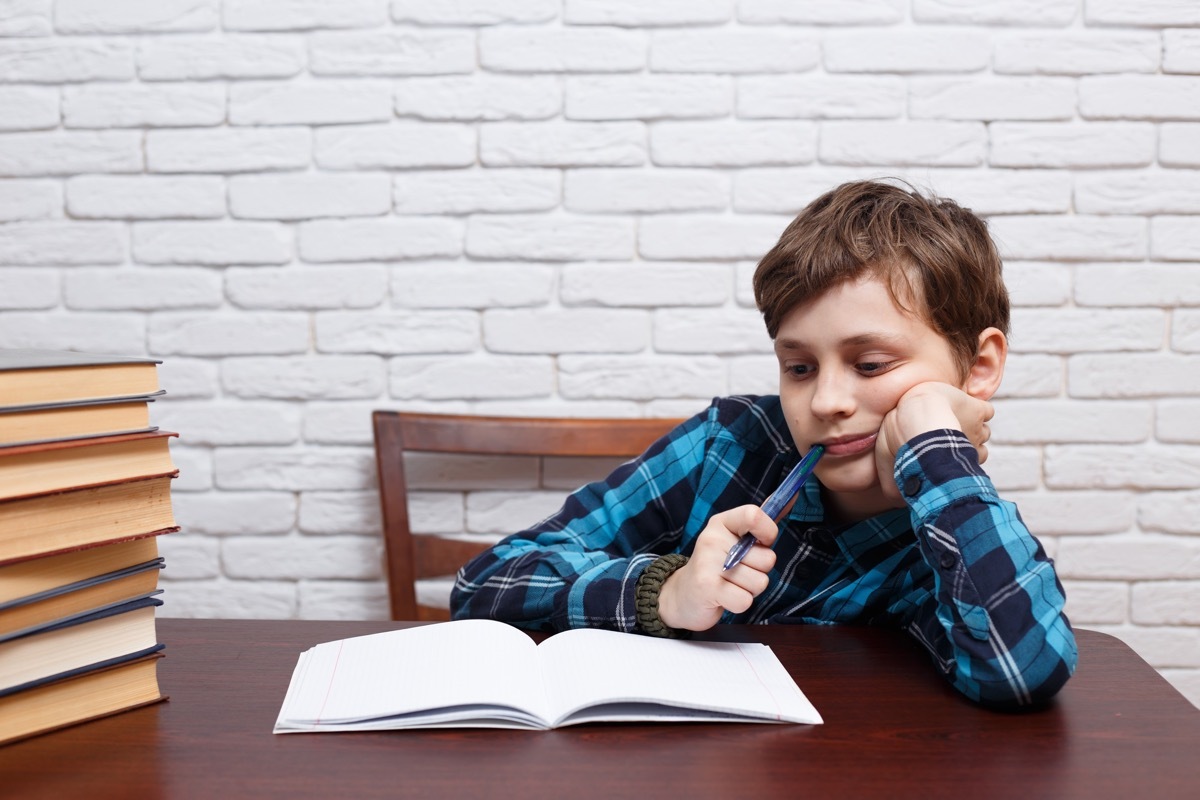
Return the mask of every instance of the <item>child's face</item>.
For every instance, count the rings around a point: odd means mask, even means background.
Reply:
[[[774,345],[781,370],[780,394],[791,435],[802,453],[819,443],[827,448],[814,473],[829,492],[835,511],[851,519],[861,519],[892,507],[894,503],[884,497],[875,458],[875,444],[884,416],[894,408],[907,390],[922,382],[936,381],[962,388],[964,384],[948,341],[918,317],[897,307],[881,279],[870,277],[836,286],[814,299],[791,310],[782,321]]]

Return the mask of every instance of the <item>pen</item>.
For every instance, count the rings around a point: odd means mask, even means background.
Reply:
[[[813,446],[787,476],[781,484],[764,502],[761,507],[764,512],[773,519],[776,519],[782,510],[793,497],[811,474],[826,448],[822,445],[818,444]],[[730,550],[724,563],[723,570],[727,570],[739,564],[757,541],[752,533],[747,532],[741,536],[737,543]]]

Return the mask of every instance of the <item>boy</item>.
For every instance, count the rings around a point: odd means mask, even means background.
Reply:
[[[544,631],[591,626],[673,637],[727,623],[861,623],[903,628],[930,652],[937,668],[968,698],[991,705],[1020,706],[1041,702],[1056,693],[1074,670],[1077,651],[1053,565],[1010,503],[1001,500],[980,465],[987,457],[988,423],[1006,359],[1009,306],[998,255],[982,220],[956,204],[883,183],[856,182],[837,187],[804,208],[757,267],[753,287],[781,368],[779,396],[721,398],[608,477],[573,492],[559,512],[529,530],[509,537],[461,568],[451,600],[455,618],[485,616]],[[758,507],[806,451],[818,443],[826,447],[813,475],[778,525]],[[746,531],[759,541],[739,565],[723,570],[725,555]]]

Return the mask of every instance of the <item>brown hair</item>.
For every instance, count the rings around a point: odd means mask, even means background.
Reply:
[[[1009,298],[1001,276],[1002,263],[983,219],[952,201],[876,180],[845,183],[815,199],[789,224],[774,247],[759,262],[753,280],[755,298],[773,340],[786,313],[835,286],[870,274],[883,280],[897,306],[915,313],[948,341],[964,375],[977,354],[978,334],[988,327],[1009,331]]]

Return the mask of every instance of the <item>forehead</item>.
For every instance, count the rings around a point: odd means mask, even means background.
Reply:
[[[943,337],[921,317],[898,304],[882,278],[872,275],[835,285],[816,297],[792,308],[783,318],[775,340],[776,350],[825,345],[847,346],[925,344],[935,340],[947,345]]]

